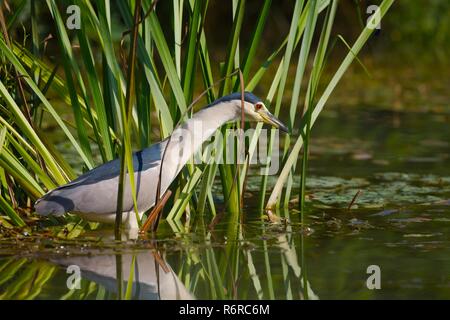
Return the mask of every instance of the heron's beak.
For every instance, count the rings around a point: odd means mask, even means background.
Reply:
[[[286,133],[289,133],[289,129],[278,119],[272,114],[268,111],[267,110],[263,110],[259,112],[259,113],[263,120],[263,122],[269,124],[274,127],[277,128]]]

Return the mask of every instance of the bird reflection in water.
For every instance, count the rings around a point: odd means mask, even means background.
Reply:
[[[190,293],[171,268],[156,251],[144,251],[146,252],[115,254],[103,254],[100,252],[93,252],[89,255],[54,258],[51,259],[52,262],[65,267],[73,266],[78,267],[81,272],[81,279],[92,281],[99,285],[103,286],[107,291],[116,295],[120,291],[125,292],[128,285],[129,274],[133,276],[133,284],[131,294],[131,299],[154,300],[191,300],[195,297]]]

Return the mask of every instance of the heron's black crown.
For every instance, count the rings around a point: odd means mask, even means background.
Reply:
[[[220,103],[227,102],[234,100],[241,100],[241,92],[236,92],[222,97],[216,100],[207,107],[210,107],[216,105]],[[258,102],[262,102],[262,100],[258,97],[252,93],[246,91],[244,94],[244,99],[245,101],[250,103],[255,104]]]

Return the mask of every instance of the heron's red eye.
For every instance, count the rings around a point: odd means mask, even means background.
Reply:
[[[256,111],[257,110],[260,110],[262,108],[262,104],[261,103],[257,103],[255,106]]]

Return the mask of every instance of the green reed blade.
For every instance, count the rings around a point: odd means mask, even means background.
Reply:
[[[342,77],[354,59],[356,53],[358,54],[373,32],[374,30],[366,26],[352,47],[352,51],[347,54],[332,78],[317,103],[312,110],[311,117],[311,126],[313,125],[328,99]],[[281,193],[283,186],[287,179],[290,171],[297,159],[303,143],[303,138],[301,134],[296,141],[291,151],[281,172],[268,201],[266,207],[271,208],[275,207],[277,200]],[[394,0],[383,0],[379,7],[380,13],[380,17],[383,18],[386,13],[394,2]],[[368,25],[374,22],[375,15],[368,21]],[[306,123],[302,122],[300,128],[304,130]]]
[[[135,271],[136,255],[133,255],[132,258],[128,279],[128,280],[124,297],[125,300],[130,300],[132,299],[133,287],[135,275]]]
[[[62,119],[37,86],[31,79],[24,68],[19,61],[7,46],[4,41],[0,37],[0,50],[14,66],[18,72],[22,75],[24,80],[41,101],[46,109],[52,116],[63,131],[76,150],[80,155],[88,167],[92,169],[92,165],[87,156],[76,140],[66,126]],[[33,143],[36,147],[40,149],[39,151],[46,161],[47,165],[54,170],[54,174],[59,178],[60,183],[64,183],[64,179],[61,174],[57,170],[53,161],[47,152],[46,152],[33,129],[27,122],[23,115],[18,108],[18,107],[9,94],[2,83],[0,87],[2,95],[3,95],[12,109],[17,110],[15,113],[23,131]]]
[[[253,64],[255,56],[260,44],[263,32],[268,16],[270,12],[270,8],[272,0],[265,0],[262,8],[259,15],[255,30],[252,34],[252,37],[250,41],[250,45],[243,59],[242,66],[244,81],[247,81],[249,73]],[[238,89],[237,84],[235,87],[235,91],[239,90]]]
[[[0,194],[0,207],[1,211],[7,215],[11,220],[11,221],[15,226],[22,227],[26,225],[22,218],[21,218],[11,206],[7,200]]]
[[[76,85],[75,81],[76,81],[82,93],[82,96],[85,101],[87,100],[81,74],[72,51],[72,47],[66,31],[66,27],[63,21],[56,4],[54,1],[47,1],[47,3],[51,12],[57,28],[58,35],[58,39],[60,46],[63,51],[63,65],[66,77],[65,78],[71,100],[71,105],[73,109],[78,137],[80,141],[80,145],[86,156],[89,162],[90,168],[93,168],[93,161],[91,147],[87,136],[87,132],[84,123],[81,108],[78,101]],[[72,75],[72,69],[74,76]]]
[[[14,100],[10,95],[8,91],[0,80],[0,94],[5,100],[8,105],[10,110],[14,116],[15,122],[23,133],[37,149],[45,161],[58,183],[64,183],[65,180],[53,158],[36,133]],[[69,138],[74,144],[78,145],[77,143],[64,124],[59,116],[50,105],[44,96],[42,96],[39,90],[34,86],[35,91],[41,99],[49,108],[58,120],[61,127],[65,129]],[[4,43],[0,38],[0,50],[5,50]],[[77,149],[82,153],[81,148]]]

